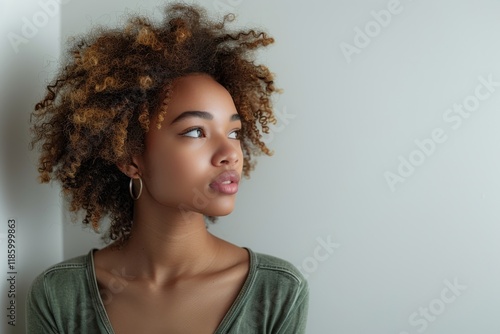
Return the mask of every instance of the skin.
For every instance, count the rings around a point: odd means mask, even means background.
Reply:
[[[236,298],[248,274],[249,258],[247,251],[212,235],[206,229],[204,215],[221,216],[229,214],[234,209],[235,195],[218,192],[209,186],[221,172],[232,170],[241,175],[243,163],[242,149],[237,134],[241,126],[233,100],[227,90],[206,74],[192,74],[176,80],[165,118],[160,129],[151,127],[145,138],[145,150],[143,154],[132,158],[131,164],[118,166],[127,176],[144,181],[141,197],[134,204],[134,214],[131,238],[121,250],[111,245],[94,253],[97,279],[105,309],[116,334],[137,333],[213,333]],[[181,117],[187,111],[202,111],[211,114],[211,119],[194,116]],[[134,181],[134,193],[138,192],[139,183]]]

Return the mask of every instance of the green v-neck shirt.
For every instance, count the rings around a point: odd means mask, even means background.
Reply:
[[[214,334],[298,334],[305,333],[308,307],[308,284],[299,271],[287,261],[268,255],[256,253],[247,248],[250,256],[250,266],[248,275],[237,297],[216,330]],[[30,288],[27,299],[27,334],[36,334],[65,333],[72,334],[95,334],[100,333],[115,334],[106,313],[97,282],[94,267],[92,250],[88,254],[62,262],[47,269],[35,279]],[[113,293],[119,293],[119,286],[116,291],[106,291],[111,299]]]

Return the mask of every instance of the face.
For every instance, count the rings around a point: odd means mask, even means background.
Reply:
[[[171,208],[197,212],[211,216],[221,216],[229,214],[234,209],[234,203],[243,164],[243,157],[239,135],[241,122],[232,98],[226,89],[209,76],[204,74],[193,74],[177,79],[175,82],[165,118],[161,124],[161,129],[151,126],[145,138],[145,152],[135,160],[144,184],[144,189],[140,201],[148,201],[150,205],[160,208]]]

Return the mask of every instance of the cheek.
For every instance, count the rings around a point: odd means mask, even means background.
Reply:
[[[174,150],[168,153],[161,154],[157,153],[156,156],[150,156],[145,160],[144,181],[151,196],[157,200],[166,204],[170,203],[191,202],[193,195],[198,191],[207,191],[203,188],[208,187],[209,167],[207,164],[207,158],[200,153],[196,154],[183,151],[179,152]]]

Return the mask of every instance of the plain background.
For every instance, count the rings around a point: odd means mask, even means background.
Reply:
[[[250,180],[243,181],[235,212],[209,228],[212,232],[234,243],[287,259],[306,274],[311,288],[308,333],[376,334],[441,333],[499,333],[500,289],[500,204],[500,2],[491,0],[466,1],[438,0],[365,1],[196,0],[216,16],[227,10],[239,14],[235,26],[264,27],[277,42],[259,55],[258,61],[267,64],[277,76],[277,85],[285,90],[275,103],[280,122],[266,139],[276,155],[261,158]],[[53,75],[68,36],[85,32],[94,24],[115,25],[126,13],[139,11],[160,20],[162,1],[65,0],[55,13],[47,7],[51,0],[0,0],[0,83],[0,333],[24,333],[24,299],[32,279],[49,265],[86,252],[93,247],[102,247],[97,236],[70,222],[57,185],[40,185],[36,182],[35,153],[28,150],[28,117],[35,103],[44,96],[44,85]],[[7,326],[7,219],[16,218],[17,327]],[[391,188],[384,174],[388,172],[405,175]],[[13,34],[26,39],[14,47],[11,41]],[[429,143],[436,128],[442,141]],[[35,20],[38,25],[35,30],[24,27]],[[480,78],[494,82],[485,87]],[[455,110],[465,103],[461,116]]]

